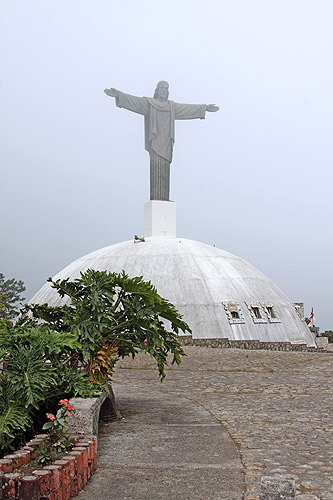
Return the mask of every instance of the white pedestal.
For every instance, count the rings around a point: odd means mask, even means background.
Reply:
[[[166,201],[152,200],[144,204],[144,236],[147,237],[176,237],[176,202]]]

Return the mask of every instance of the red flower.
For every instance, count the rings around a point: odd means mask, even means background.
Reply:
[[[74,410],[74,406],[70,404],[69,405],[68,403],[67,408],[69,411],[73,411]]]
[[[60,400],[59,404],[66,405],[67,407],[68,401],[67,399],[63,399],[61,400]]]
[[[52,421],[56,420],[55,419],[54,415],[50,414],[47,414],[47,418],[51,420]]]

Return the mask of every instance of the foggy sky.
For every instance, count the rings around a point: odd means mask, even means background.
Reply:
[[[143,205],[149,198],[149,155],[144,149],[143,117],[116,107],[114,101],[102,92],[105,87],[113,87],[138,96],[152,96],[157,82],[163,79],[170,83],[170,100],[191,103],[216,103],[221,107],[219,113],[207,113],[205,120],[180,121],[176,122],[176,141],[171,169],[171,198],[177,202],[177,235],[211,244],[244,258],[273,280],[292,301],[305,303],[306,315],[314,307],[316,322],[322,330],[333,329],[332,251],[333,79],[332,57],[333,39],[333,3],[329,0],[205,0],[171,0],[164,2],[153,0],[56,0],[0,0],[0,117],[1,213],[0,272],[24,281],[27,287],[27,300],[52,276],[75,259],[100,248],[129,239],[143,232]]]

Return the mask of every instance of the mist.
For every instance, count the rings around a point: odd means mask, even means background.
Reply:
[[[143,232],[143,205],[149,198],[149,155],[144,149],[144,130],[143,117],[116,107],[113,99],[103,93],[104,88],[113,87],[138,96],[152,96],[158,80],[168,80],[171,100],[188,103],[216,103],[220,108],[219,113],[208,113],[205,120],[176,122],[176,140],[171,168],[171,199],[177,202],[177,232],[179,236],[211,244],[244,258],[269,277],[293,302],[304,302],[306,315],[314,308],[316,324],[323,330],[333,328],[331,189],[333,157],[333,71],[331,62],[333,42],[333,5],[329,0],[279,1],[260,0],[231,2],[214,0],[182,2],[85,0],[46,2],[42,0],[2,0],[0,20],[0,116],[1,212],[0,271],[8,278],[23,279],[27,288],[24,296],[28,299],[53,275],[77,258],[97,249],[125,240]]]

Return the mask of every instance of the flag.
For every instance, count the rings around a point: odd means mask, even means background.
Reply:
[[[308,319],[308,320],[307,324],[309,328],[316,326],[314,324],[314,318],[313,307],[311,310],[311,313]]]

